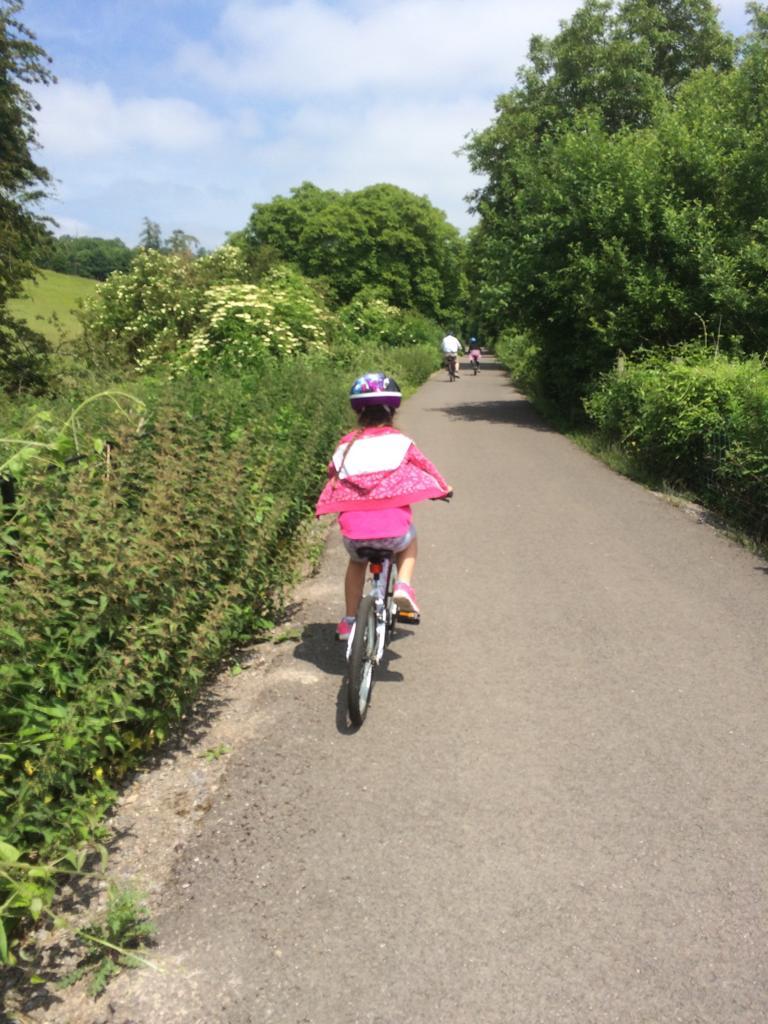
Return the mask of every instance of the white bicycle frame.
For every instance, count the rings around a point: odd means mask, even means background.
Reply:
[[[367,594],[374,597],[374,610],[376,621],[376,645],[372,657],[373,664],[378,665],[383,657],[386,640],[388,616],[395,613],[386,607],[386,597],[387,583],[392,565],[392,558],[387,556],[380,559],[381,571],[377,578],[371,577]],[[350,656],[356,628],[356,623],[354,623],[348,639],[346,654],[348,660]]]

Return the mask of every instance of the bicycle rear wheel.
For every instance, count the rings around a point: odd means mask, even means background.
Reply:
[[[367,713],[372,688],[373,661],[376,645],[376,620],[374,603],[372,595],[366,595],[359,604],[354,630],[354,635],[348,660],[347,677],[347,687],[348,707],[350,719],[355,726],[361,726]]]

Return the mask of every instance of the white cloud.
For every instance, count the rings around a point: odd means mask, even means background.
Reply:
[[[45,149],[57,156],[102,156],[143,147],[156,151],[187,152],[214,143],[221,136],[221,126],[212,116],[189,100],[172,98],[135,98],[119,101],[105,83],[88,84],[64,80],[52,88],[39,94],[41,109],[37,116],[38,135]]]
[[[516,69],[524,60],[530,35],[535,32],[556,33],[559,20],[573,13],[574,0],[541,0],[537,5],[501,0],[399,0],[383,3],[359,3],[341,9],[321,0],[294,0],[264,5],[246,0],[233,0],[222,14],[217,41],[181,47],[177,60],[178,68],[224,91],[279,95],[286,97],[333,95],[385,88],[399,92],[419,86],[433,94],[453,94],[467,87],[475,91],[512,85]]]
[[[415,99],[395,103],[378,102],[341,107],[330,100],[300,106],[285,123],[280,136],[255,145],[246,162],[258,168],[261,179],[276,192],[287,192],[288,187],[308,178],[322,188],[356,189],[378,182],[391,182],[421,195],[428,195],[435,205],[446,211],[452,223],[465,228],[471,221],[465,209],[464,195],[479,183],[471,174],[464,157],[455,155],[469,126],[482,128],[493,114],[490,104],[471,100],[420,101]]]

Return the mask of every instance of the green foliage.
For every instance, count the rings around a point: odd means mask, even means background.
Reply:
[[[22,858],[21,850],[0,839],[0,963],[11,964],[17,962],[12,947],[13,926],[20,920],[28,917],[37,922],[46,907],[50,905],[54,895],[56,867],[52,864],[41,862],[36,858],[34,863]]]
[[[0,139],[2,143],[2,158],[0,162],[0,312],[9,297],[16,294],[19,284],[33,273],[35,251],[45,234],[44,221],[33,212],[35,203],[41,198],[50,181],[50,174],[33,160],[32,153],[37,145],[34,115],[36,102],[29,89],[29,85],[49,84],[54,79],[47,67],[50,61],[31,33],[16,18],[22,8],[21,0],[0,0]]]
[[[96,237],[63,235],[52,239],[38,259],[38,266],[63,274],[103,281],[114,271],[129,271],[134,252],[119,238],[107,239]]]
[[[162,248],[166,252],[179,255],[183,255],[187,257],[193,257],[199,248],[199,241],[196,237],[189,234],[180,229],[174,229],[166,240]]]
[[[9,394],[25,392],[42,393],[47,389],[51,371],[50,366],[50,345],[44,337],[31,329],[27,324],[0,311],[0,390]]]
[[[342,331],[356,344],[363,340],[368,343],[388,347],[396,347],[416,345],[437,345],[440,337],[440,328],[436,323],[418,312],[401,309],[388,303],[375,289],[364,289],[352,301],[338,311]]]
[[[760,352],[766,348],[765,268],[768,264],[764,212],[768,201],[764,120],[759,115],[767,88],[766,36],[754,31],[734,66],[734,41],[717,26],[715,6],[706,0],[625,0],[621,4],[588,0],[552,41],[535,37],[517,87],[498,101],[496,122],[473,138],[468,148],[474,169],[489,177],[474,199],[482,218],[470,239],[470,261],[477,315],[486,332],[497,333],[512,323],[533,333],[541,343],[541,384],[565,411],[575,411],[593,381],[611,366],[619,351],[630,352],[638,346],[664,346],[697,337],[702,325],[732,345]]]
[[[439,346],[433,343],[429,345],[416,345],[382,349],[364,348],[357,353],[351,365],[353,372],[353,378],[367,372],[382,369],[392,374],[406,394],[441,366],[442,360]],[[346,383],[345,394],[349,387]]]
[[[159,224],[146,217],[143,220],[143,227],[140,235],[139,246],[142,249],[183,256],[188,259],[204,254],[196,237],[189,234],[180,229],[174,229],[168,237],[163,241],[161,229]]]
[[[60,988],[68,987],[89,976],[88,993],[95,997],[102,993],[111,979],[124,969],[150,965],[141,954],[156,931],[143,902],[143,895],[129,888],[119,887],[113,884],[109,889],[107,905],[103,920],[94,922],[77,932],[77,936],[85,951],[77,966],[66,975],[59,984]]]
[[[275,197],[270,203],[256,204],[248,225],[236,238],[252,265],[260,262],[262,250],[267,250],[266,266],[278,255],[280,259],[296,264],[302,272],[325,283],[336,303],[349,303],[360,290],[375,287],[385,301],[404,309],[414,309],[436,320],[450,316],[464,300],[463,244],[458,232],[428,200],[392,185],[379,184],[354,192],[323,191],[307,181],[287,197]]]
[[[220,744],[216,746],[208,749],[201,756],[208,762],[213,762],[218,760],[231,752],[231,747],[226,744]]]
[[[34,115],[36,102],[27,86],[48,84],[54,79],[48,68],[49,59],[17,17],[23,5],[17,0],[0,0],[0,390],[11,393],[23,390],[43,391],[46,385],[48,374],[47,342],[6,310],[7,301],[20,293],[22,282],[34,274],[36,254],[46,235],[45,219],[35,213],[35,206],[44,196],[51,179],[48,171],[36,163],[32,154],[37,145]]]
[[[716,7],[707,0],[624,0],[618,4],[608,0],[586,0],[569,21],[561,22],[559,35],[550,39],[537,35],[531,39],[528,64],[520,72],[520,87],[509,96],[512,108],[525,115],[530,127],[540,138],[554,128],[570,123],[587,111],[598,116],[601,126],[611,133],[625,127],[637,128],[648,124],[658,101],[669,95],[695,70],[703,67],[730,68],[734,57],[733,40],[718,25]]]
[[[768,537],[768,370],[760,358],[739,359],[714,353],[712,349],[691,345],[670,354],[657,352],[639,353],[606,375],[584,405],[605,439],[618,442],[637,464],[655,477],[686,488],[761,539]]]
[[[207,289],[215,284],[240,281],[244,278],[245,268],[239,251],[233,246],[223,246],[212,254],[193,260],[178,254],[165,254],[149,248],[137,254],[128,273],[113,273],[95,296],[85,304],[83,315],[84,332],[87,341],[100,347],[112,364],[126,366],[147,359],[156,360],[159,355],[173,353],[179,342],[189,337],[200,322],[203,299]]]
[[[84,446],[87,452],[103,456],[108,442],[94,431],[92,418],[88,414],[92,407],[101,402],[109,405],[111,412],[117,411],[120,417],[133,419],[137,431],[144,425],[141,416],[145,408],[144,403],[134,396],[120,391],[108,390],[84,400],[61,422],[57,422],[48,410],[39,411],[24,428],[23,436],[18,438],[0,437],[0,478],[11,477],[18,480],[25,472],[39,464],[46,468],[65,468],[68,462],[84,456]]]
[[[542,385],[541,348],[529,335],[509,329],[498,337],[495,347],[495,353],[509,370],[512,380],[526,395],[535,400],[544,396],[545,390]]]
[[[58,879],[63,876],[95,879],[99,876],[102,880],[107,857],[106,849],[100,844],[79,843],[76,847],[61,850],[55,859],[42,859],[37,850],[31,850],[25,858],[21,850],[0,839],[0,963],[13,965],[19,961],[13,948],[17,943],[13,936],[14,928],[18,923],[31,920],[37,923],[44,915],[51,918],[55,926],[67,925],[64,920],[53,915],[50,909],[55,893]],[[101,864],[101,872],[85,870],[86,861],[98,854]],[[94,832],[96,823],[95,816],[91,824]]]
[[[216,360],[175,380],[143,378],[134,385],[135,396],[106,395],[108,402],[146,403],[145,424],[114,413],[107,420],[97,395],[62,420],[39,408],[17,442],[0,442],[0,451],[21,479],[14,515],[0,527],[0,767],[0,834],[13,849],[17,867],[0,874],[0,905],[8,932],[49,903],[57,868],[35,879],[28,870],[50,863],[92,838],[121,778],[177,724],[207,678],[235,647],[272,627],[301,558],[300,538],[323,481],[328,453],[349,422],[347,387],[356,374],[385,366],[407,390],[437,367],[437,345],[377,348],[361,337],[345,362],[326,354],[263,355],[254,369]]]
[[[171,363],[175,374],[215,363],[239,370],[260,365],[265,356],[287,357],[302,353],[323,353],[327,351],[331,315],[317,291],[308,280],[288,266],[280,265],[269,272],[258,285],[238,283],[215,285],[205,293],[200,312],[200,325],[185,342],[179,345]],[[151,356],[141,363],[145,367],[154,361]]]
[[[139,245],[142,249],[160,251],[162,247],[162,235],[160,225],[156,222],[147,217],[144,217],[142,230],[140,234]]]

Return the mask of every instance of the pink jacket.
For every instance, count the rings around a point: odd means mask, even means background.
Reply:
[[[329,479],[317,501],[316,516],[347,511],[365,511],[409,505],[415,502],[441,497],[448,493],[449,487],[436,468],[406,435],[391,427],[375,427],[347,434],[340,441],[328,466]]]

